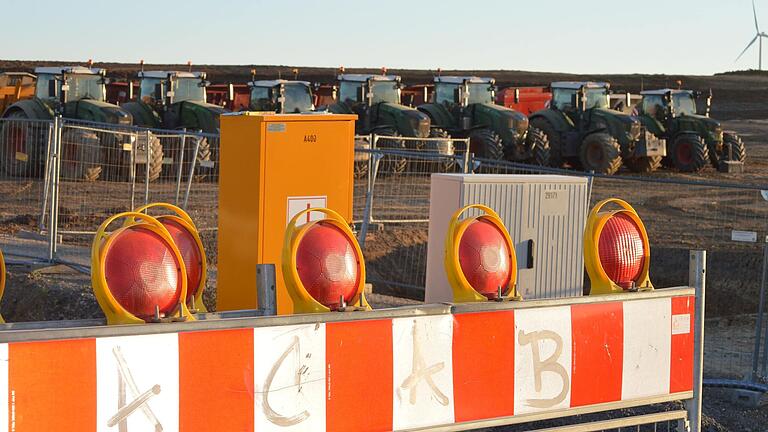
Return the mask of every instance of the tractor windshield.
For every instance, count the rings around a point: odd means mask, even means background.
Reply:
[[[456,90],[459,88],[459,84],[447,83],[437,83],[435,86],[435,103],[446,103],[451,104],[458,103]]]
[[[400,104],[400,92],[398,83],[395,81],[372,81],[372,91],[373,95],[372,100],[374,104],[383,102],[387,102],[396,104]]]
[[[608,108],[609,106],[608,93],[606,88],[587,88],[585,90],[586,100],[586,109],[595,108]]]
[[[172,81],[173,85],[172,91],[174,92],[173,102],[191,101],[206,102],[206,95],[205,88],[202,84],[202,80],[198,78],[178,78]]]
[[[66,94],[66,102],[82,100],[83,99],[90,99],[100,101],[104,101],[106,92],[104,82],[101,75],[71,74],[73,75],[66,75],[66,80],[70,90]]]
[[[574,109],[574,102],[578,103],[576,100],[577,90],[570,88],[553,88],[553,96],[552,103],[555,108],[566,111]],[[584,88],[586,99],[586,109],[597,108],[608,108],[609,104],[608,97],[608,93],[606,88],[602,87],[603,88]]]
[[[156,78],[145,78],[147,77],[141,79],[140,86],[140,96],[142,100],[146,103],[150,103],[154,101],[155,97],[155,88],[157,84],[162,84],[163,80]],[[165,90],[165,89],[161,90],[161,95]]]
[[[675,116],[682,115],[692,115],[697,113],[695,101],[692,94],[687,92],[683,92],[679,93],[672,93],[672,100],[674,111],[673,111]]]
[[[285,92],[284,95],[285,99],[283,109],[284,112],[289,113],[299,113],[312,111],[313,108],[312,97],[309,87],[307,85],[300,83],[289,83],[284,85]]]
[[[468,86],[469,90],[468,101],[469,104],[474,104],[493,103],[493,86],[489,83],[470,83]]]

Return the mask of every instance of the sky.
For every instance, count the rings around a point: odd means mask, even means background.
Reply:
[[[132,0],[128,2],[69,0],[36,0],[34,10],[28,8],[28,0],[2,0],[4,11],[27,11],[22,18],[3,20],[3,44],[0,48],[0,60],[49,60],[126,62],[210,64],[371,67],[397,69],[505,69],[580,73],[707,74],[731,70],[757,68],[759,44],[755,43],[737,63],[733,61],[755,35],[751,0],[506,0],[393,0],[383,1],[349,0],[315,0],[273,1],[249,0],[188,1]],[[768,32],[768,0],[755,0],[761,29]]]

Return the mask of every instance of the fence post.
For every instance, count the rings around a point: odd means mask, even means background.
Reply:
[[[45,163],[43,183],[43,193],[39,226],[40,234],[45,230],[46,224],[45,219],[47,211],[48,200],[50,196],[51,184],[51,177],[50,173],[51,167],[52,144],[54,140],[55,126],[56,118],[52,122],[48,123],[48,129],[45,158]],[[47,224],[50,225],[50,219]]]
[[[48,258],[51,263],[55,261],[57,249],[58,221],[60,166],[60,158],[63,121],[61,116],[55,116],[54,119],[51,159],[51,204],[49,222],[49,254]]]
[[[752,362],[752,368],[751,381],[755,382],[757,378],[760,353],[762,338],[762,333],[763,317],[765,308],[766,294],[766,281],[768,277],[768,237],[764,238],[763,253],[762,277],[761,281],[759,304],[758,312],[755,331],[755,341]],[[764,354],[763,359],[763,365],[765,365],[766,359]]]
[[[464,174],[468,174],[472,172],[470,168],[471,158],[469,147],[469,143],[468,138],[466,142],[465,141],[465,146],[466,150],[464,154],[463,168],[463,172]]]
[[[706,272],[706,250],[694,250],[690,252],[689,273],[689,286],[695,287],[695,305],[694,312],[695,316],[694,331],[693,398],[685,402],[691,432],[700,432],[701,428],[703,371],[705,307]]]
[[[276,290],[276,276],[274,264],[257,264],[256,268],[257,272],[256,284],[258,309],[266,316],[277,315]]]
[[[187,181],[186,189],[182,208],[186,210],[190,193],[194,171],[197,161],[200,144],[202,139],[206,139],[202,136],[197,136],[195,141],[195,145],[194,150],[191,157],[189,174]]]
[[[178,137],[181,141],[178,165],[177,176],[176,192],[175,201],[175,205],[179,206],[180,191],[183,174],[183,170],[184,154],[186,139],[186,128],[182,128],[182,134]]]
[[[131,138],[133,138],[129,154],[129,168],[128,166],[129,179],[131,186],[130,208],[135,210],[136,175],[136,158],[135,154],[138,143],[138,132],[134,130],[131,133]],[[117,160],[122,161],[123,159],[122,157]],[[118,151],[123,151],[119,149]]]
[[[150,172],[150,162],[151,158],[150,151],[150,141],[151,137],[148,129],[145,132],[145,179],[145,205],[149,203],[149,194]]]

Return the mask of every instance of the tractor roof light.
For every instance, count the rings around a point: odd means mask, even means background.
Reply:
[[[106,316],[108,324],[138,324],[152,322],[183,321],[193,319],[184,302],[187,291],[186,271],[183,259],[170,233],[160,221],[145,214],[134,212],[125,212],[113,216],[104,221],[98,230],[93,242],[91,255],[92,283],[95,296]],[[111,232],[106,229],[117,219],[125,219],[124,225]]]
[[[584,252],[585,266],[591,282],[590,294],[606,294],[640,290],[653,290],[649,277],[650,249],[646,230],[636,211],[626,202],[619,199],[611,198],[599,202],[590,212],[584,234]],[[617,210],[601,211],[607,204],[614,204],[621,208]]]
[[[364,296],[365,274],[365,266],[361,249],[347,223],[338,213],[326,208],[314,208],[301,211],[291,219],[286,229],[282,253],[282,271],[286,287],[293,302],[293,313],[312,313],[336,311],[371,310]],[[324,213],[325,218],[300,225],[310,212]]]
[[[454,302],[473,302],[513,300],[522,300],[516,291],[517,264],[514,246],[507,230],[498,215],[491,208],[478,204],[466,206],[454,213],[450,221],[445,243],[444,264],[448,280],[453,290]],[[460,220],[461,215],[471,209],[479,209],[484,214]]]
[[[168,230],[182,257],[185,266],[187,282],[187,293],[185,302],[191,313],[208,312],[201,298],[206,287],[207,275],[207,261],[204,247],[196,227],[189,214],[177,206],[167,203],[152,203],[136,209],[136,213],[146,213],[150,209],[165,209],[173,213],[154,217]]]

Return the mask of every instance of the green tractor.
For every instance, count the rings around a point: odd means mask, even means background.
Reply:
[[[142,71],[138,75],[140,81],[138,98],[134,101],[123,104],[124,108],[132,114],[135,125],[148,128],[176,130],[186,129],[190,131],[219,134],[219,116],[227,110],[219,106],[206,102],[206,88],[209,84],[205,72],[153,71]],[[184,155],[181,154],[181,141],[175,139],[166,141],[165,146],[160,146],[158,138],[150,138],[153,143],[152,148],[161,150],[152,152],[150,170],[153,177],[159,176],[163,166],[163,147],[167,156],[174,162],[170,165],[171,175],[176,175],[179,161],[184,165],[193,160],[195,148],[198,147],[196,165],[205,167],[210,165],[211,155],[210,145],[206,138],[189,137],[184,143]]]
[[[469,138],[470,151],[479,157],[499,160],[504,159],[548,166],[550,157],[550,150],[547,137],[541,130],[529,126],[529,121],[525,115],[512,109],[495,104],[495,80],[491,78],[452,76],[439,76],[434,78],[434,101],[417,108],[428,115],[435,126],[447,130],[450,135],[456,137]]]
[[[609,84],[600,82],[553,82],[551,88],[553,97],[548,108],[534,113],[529,117],[533,126],[543,131],[548,138],[551,149],[550,165],[560,167],[567,163],[576,168],[606,174],[614,174],[621,166],[623,162],[632,172],[652,172],[660,166],[662,158],[666,153],[665,141],[646,130],[637,117],[614,110],[609,109]]]
[[[707,97],[706,111],[704,115],[697,114],[696,99],[701,94],[690,90],[660,89],[642,92],[642,102],[638,110],[642,123],[658,137],[666,139],[669,143],[669,152],[663,163],[684,172],[697,172],[710,164],[717,168],[726,169],[729,164],[743,165],[746,155],[744,141],[734,132],[724,131],[720,122],[709,117],[709,108],[711,101],[711,95]]]
[[[315,111],[310,83],[303,81],[293,81],[279,79],[275,80],[254,80],[249,83],[250,91],[250,102],[249,109],[255,111],[272,111],[278,113],[306,113]]]
[[[356,122],[356,135],[373,134],[388,138],[379,138],[376,145],[380,148],[403,150],[429,150],[444,155],[453,156],[453,143],[445,130],[431,125],[429,117],[418,110],[402,104],[401,97],[401,77],[389,75],[347,74],[342,73],[338,77],[339,85],[337,102],[327,107],[330,112],[338,114],[355,114],[359,117]],[[382,160],[383,170],[396,173],[405,172],[408,162],[404,156],[389,155]],[[366,175],[368,168],[367,160],[360,159],[355,162],[355,176],[359,178]],[[445,138],[437,141],[404,140],[398,137],[427,138]],[[369,147],[369,143],[356,142],[356,147],[361,148]],[[444,163],[453,167],[453,159]]]
[[[51,120],[58,115],[70,119],[129,126],[133,123],[131,114],[120,107],[106,102],[106,70],[77,66],[62,67],[40,67],[35,69],[37,79],[34,98],[17,101],[2,113],[2,118],[11,120],[5,122],[2,133],[0,173],[15,176],[40,176],[45,166],[48,128],[31,122],[14,122],[13,119],[40,120]],[[133,144],[133,137],[123,134],[98,133],[82,128],[64,128],[61,145],[61,174],[64,179],[95,181],[101,176],[104,161],[112,167],[122,167],[126,152],[123,151],[123,144]]]

